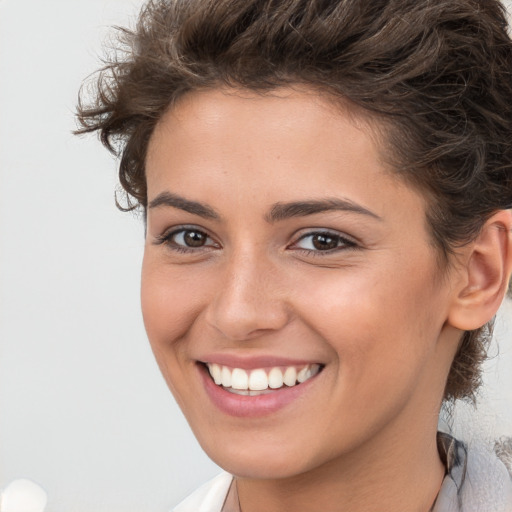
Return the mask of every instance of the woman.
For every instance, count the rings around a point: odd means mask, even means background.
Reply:
[[[494,316],[505,295],[512,270],[512,84],[512,51],[503,8],[496,0],[447,0],[439,2],[338,0],[154,0],[145,5],[135,32],[123,31],[124,49],[100,74],[95,100],[78,108],[83,132],[99,130],[104,145],[121,156],[120,179],[129,199],[126,207],[144,210],[147,230],[142,276],[142,307],[148,336],[163,375],[207,455],[227,471],[177,507],[176,511],[499,511],[512,511],[512,483],[505,467],[494,455],[475,450],[436,430],[441,403],[474,397]]]

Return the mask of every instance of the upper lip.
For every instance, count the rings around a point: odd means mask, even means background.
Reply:
[[[323,366],[322,362],[312,359],[297,359],[275,355],[258,355],[246,356],[235,354],[230,354],[212,353],[198,359],[200,363],[212,363],[233,368],[239,368],[248,370],[262,368],[296,366],[298,367],[310,364],[319,364]]]

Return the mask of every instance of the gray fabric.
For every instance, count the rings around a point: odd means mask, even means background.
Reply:
[[[444,480],[432,512],[512,512],[512,477],[503,463],[494,452],[481,443],[475,443],[469,447],[448,435],[440,433],[438,437],[438,446],[440,455],[447,469],[447,474]]]

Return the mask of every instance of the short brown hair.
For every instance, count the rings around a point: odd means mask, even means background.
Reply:
[[[127,195],[127,209],[147,206],[145,159],[150,136],[165,111],[188,91],[231,85],[262,92],[284,85],[306,84],[359,107],[390,127],[386,138],[397,174],[423,192],[429,200],[427,216],[432,238],[445,262],[457,247],[475,238],[484,223],[496,210],[512,208],[512,45],[508,35],[505,9],[497,0],[150,0],[142,9],[135,30],[121,29],[118,49],[93,82],[94,99],[78,103],[79,133],[99,130],[103,144],[120,156],[119,180]],[[480,366],[486,355],[492,323],[464,334],[447,381],[444,399],[473,398],[480,381]]]

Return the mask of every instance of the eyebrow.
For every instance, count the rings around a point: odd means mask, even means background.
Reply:
[[[220,219],[219,214],[211,207],[195,201],[188,200],[178,195],[167,192],[162,192],[149,203],[149,209],[164,206],[173,207],[207,219],[218,220]]]
[[[368,216],[382,221],[382,218],[368,209],[358,204],[346,199],[336,198],[325,198],[327,199],[292,202],[288,203],[278,203],[273,206],[270,212],[266,217],[267,221],[272,223],[294,217],[301,217],[329,211],[341,211],[355,213]]]
[[[341,211],[365,215],[382,221],[382,218],[370,210],[362,206],[347,199],[337,198],[327,198],[317,200],[298,201],[285,203],[277,203],[273,205],[269,213],[265,216],[265,220],[270,223],[273,223],[295,217],[303,217],[329,211]],[[216,220],[221,220],[221,216],[211,207],[202,203],[186,199],[178,195],[167,192],[162,192],[153,199],[149,204],[149,209],[165,206],[176,208],[207,219]]]

